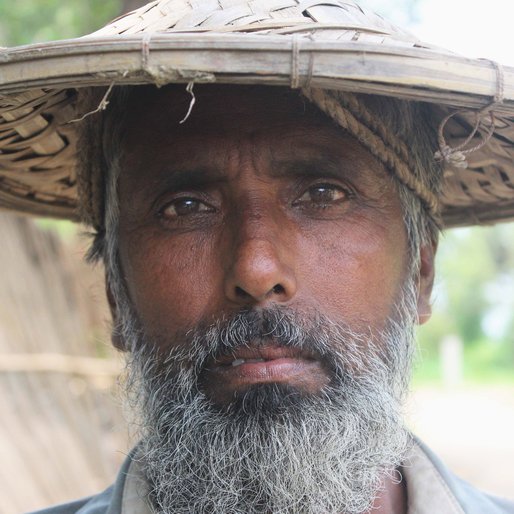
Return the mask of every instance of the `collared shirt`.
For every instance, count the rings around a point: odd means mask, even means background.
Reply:
[[[456,477],[440,462],[434,454],[420,442],[415,439],[401,469],[402,476],[406,483],[408,503],[408,514],[514,514],[514,503],[500,498],[489,496]],[[42,511],[37,514],[153,514],[146,500],[148,496],[148,486],[141,472],[138,461],[129,456],[122,467],[115,484],[99,495]]]

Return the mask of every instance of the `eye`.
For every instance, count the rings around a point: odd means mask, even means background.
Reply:
[[[210,206],[202,201],[191,197],[187,197],[174,200],[166,205],[160,212],[162,217],[169,219],[193,215],[205,212],[212,212],[214,209]]]
[[[295,205],[302,206],[308,206],[308,204],[322,208],[330,206],[331,204],[338,203],[350,197],[350,193],[341,187],[333,184],[327,184],[316,184],[310,187],[295,201]]]

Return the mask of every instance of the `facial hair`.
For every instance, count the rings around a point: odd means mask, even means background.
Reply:
[[[384,477],[393,474],[407,451],[410,439],[402,421],[401,406],[407,387],[413,351],[413,320],[415,293],[413,283],[404,288],[395,314],[382,331],[359,333],[318,313],[301,314],[284,308],[239,312],[234,317],[198,326],[183,334],[174,334],[164,354],[162,342],[148,340],[134,312],[125,315],[123,336],[132,346],[126,386],[131,403],[140,416],[138,423],[141,440],[137,455],[151,490],[149,500],[155,512],[162,514],[183,513],[338,513],[357,514],[369,511],[380,490]],[[210,361],[246,345],[271,344],[307,350],[319,357],[330,377],[329,384],[316,394],[305,394],[279,384],[262,384],[248,388],[226,406],[216,405],[202,388],[202,377]]]

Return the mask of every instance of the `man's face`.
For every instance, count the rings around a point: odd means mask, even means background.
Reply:
[[[228,318],[243,310],[262,310],[276,305],[300,313],[318,312],[345,323],[359,333],[380,331],[395,313],[395,306],[409,271],[408,249],[398,194],[389,173],[362,146],[294,94],[271,88],[231,88],[197,87],[195,107],[185,123],[179,123],[187,111],[189,99],[183,88],[143,89],[132,100],[122,145],[121,175],[119,183],[120,215],[120,262],[127,292],[147,336],[165,350],[182,343],[171,336],[221,318]],[[273,342],[256,341],[207,366],[202,381],[204,391],[216,404],[225,405],[237,394],[263,383],[280,383],[306,394],[315,394],[330,382],[329,370],[317,355],[275,347]]]
[[[362,513],[378,503],[385,476],[401,464],[409,439],[400,414],[412,352],[413,322],[429,292],[431,252],[424,251],[419,276],[413,274],[399,200],[393,180],[368,152],[295,94],[278,89],[219,87],[196,88],[196,103],[189,118],[181,124],[190,100],[183,87],[138,90],[131,96],[121,148],[119,246],[119,263],[111,267],[111,301],[123,340],[117,341],[132,350],[127,389],[141,414],[139,455],[156,512],[335,513]]]

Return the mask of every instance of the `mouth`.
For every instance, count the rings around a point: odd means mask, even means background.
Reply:
[[[307,393],[318,392],[327,382],[327,375],[319,357],[313,354],[300,349],[279,346],[271,344],[262,346],[245,346],[237,349],[229,355],[224,355],[212,360],[205,369],[205,385],[207,390],[214,393],[214,396],[232,397],[254,385],[274,383],[287,385]]]
[[[304,360],[309,361],[316,360],[315,356],[303,350],[275,345],[267,345],[263,346],[247,346],[238,348],[229,355],[224,355],[213,360],[213,367],[238,367],[247,364],[270,362],[280,360]]]

